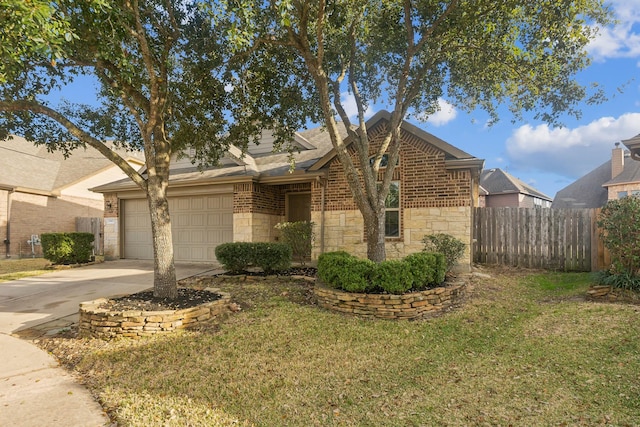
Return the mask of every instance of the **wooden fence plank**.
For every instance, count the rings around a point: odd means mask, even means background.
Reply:
[[[474,230],[473,261],[479,263],[500,264],[532,268],[560,269],[568,271],[589,271],[601,269],[608,265],[609,259],[598,236],[599,231],[596,223],[599,210],[593,209],[552,209],[530,208],[474,208]]]

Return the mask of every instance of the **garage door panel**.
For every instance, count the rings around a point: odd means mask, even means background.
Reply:
[[[179,197],[169,198],[174,246],[174,256],[177,261],[215,261],[215,247],[219,244],[232,241],[233,237],[233,194],[221,195]],[[153,259],[153,254],[150,222],[146,200],[141,198],[132,200],[124,200],[124,258]]]

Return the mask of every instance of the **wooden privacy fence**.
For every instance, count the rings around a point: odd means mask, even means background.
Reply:
[[[596,223],[600,209],[553,209],[531,208],[503,208],[474,208],[473,245],[473,260],[478,263],[498,264],[530,268],[538,268],[571,271],[596,271],[606,267],[610,261],[599,236],[599,231]]]

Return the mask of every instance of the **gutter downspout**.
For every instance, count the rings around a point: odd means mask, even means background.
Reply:
[[[327,179],[321,179],[321,212],[320,235],[320,254],[323,254],[325,251],[325,200],[326,202],[325,196],[325,192],[327,183]]]
[[[8,188],[7,191],[7,203],[6,226],[6,237],[4,243],[6,247],[5,252],[5,258],[11,258],[10,249],[10,239],[11,233],[10,235],[11,229],[10,225],[11,223],[11,209],[12,195],[16,188]]]

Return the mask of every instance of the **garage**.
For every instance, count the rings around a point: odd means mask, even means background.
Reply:
[[[170,211],[171,215],[175,260],[196,262],[215,261],[215,247],[222,243],[233,241],[233,194],[216,194],[214,195],[195,195],[169,198]],[[153,252],[150,221],[146,199],[126,199],[121,201],[123,224],[123,257],[131,259],[153,259]]]

